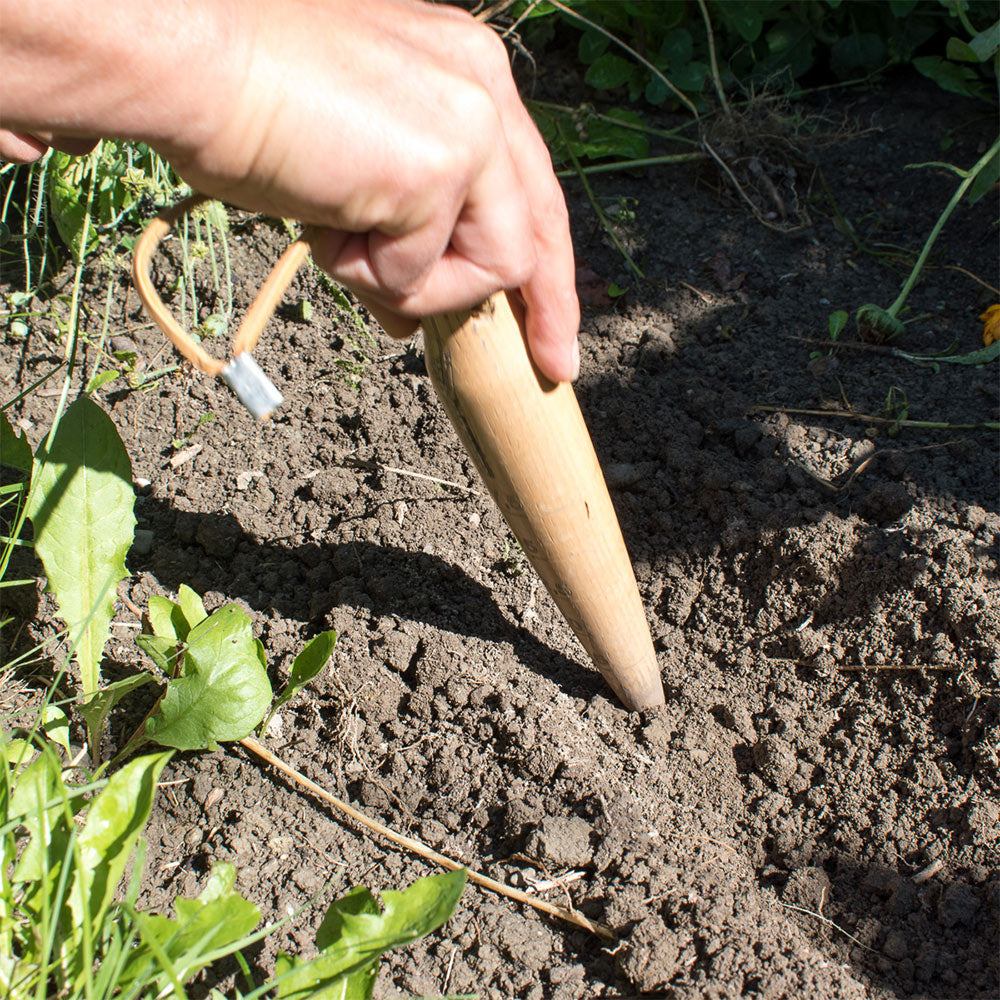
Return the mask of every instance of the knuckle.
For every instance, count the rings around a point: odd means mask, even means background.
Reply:
[[[481,75],[492,82],[510,77],[511,73],[508,53],[505,44],[495,32],[487,27],[477,26],[478,30],[470,40],[470,55]]]

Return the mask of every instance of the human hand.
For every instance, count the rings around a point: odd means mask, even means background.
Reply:
[[[244,4],[231,28],[227,76],[188,136],[183,129],[161,148],[180,173],[198,190],[253,210],[294,217],[323,228],[312,241],[316,262],[359,296],[394,337],[413,333],[421,316],[475,305],[500,288],[518,289],[525,303],[528,344],[539,370],[555,381],[574,378],[578,370],[577,331],[579,320],[572,247],[565,204],[545,146],[517,94],[503,45],[494,33],[455,8],[402,0],[328,0],[324,3]]]

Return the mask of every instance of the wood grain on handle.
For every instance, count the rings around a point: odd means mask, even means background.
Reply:
[[[664,695],[654,650],[630,561],[594,449],[570,383],[552,384],[539,374],[529,357],[521,326],[505,294],[500,293],[475,310],[437,315],[423,320],[427,368],[444,407],[520,545],[559,608],[604,677],[627,708],[635,709],[664,704]]]

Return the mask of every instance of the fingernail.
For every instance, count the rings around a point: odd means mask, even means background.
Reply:
[[[572,347],[571,359],[572,361],[572,373],[570,379],[571,381],[575,381],[578,377],[580,372],[580,348],[578,340],[574,340]]]

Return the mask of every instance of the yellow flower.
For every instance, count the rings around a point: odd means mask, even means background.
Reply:
[[[1000,304],[994,304],[987,309],[979,318],[984,324],[983,335],[983,342],[986,347],[1000,339]]]

